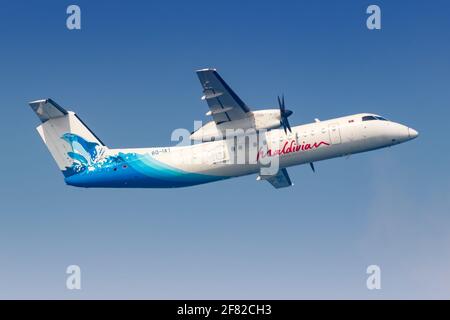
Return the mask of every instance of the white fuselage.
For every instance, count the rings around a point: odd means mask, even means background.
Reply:
[[[166,147],[162,148],[114,149],[109,150],[108,154],[126,153],[147,154],[159,162],[170,167],[186,172],[226,178],[251,174],[259,174],[264,160],[276,158],[280,168],[303,164],[372,150],[390,146],[410,140],[418,136],[416,131],[401,124],[390,121],[376,119],[376,120],[363,121],[364,116],[376,116],[371,114],[356,114],[348,116],[292,127],[292,132],[285,133],[283,129],[275,129],[265,132],[259,140],[247,138],[245,145],[239,145],[236,137],[186,146]]]

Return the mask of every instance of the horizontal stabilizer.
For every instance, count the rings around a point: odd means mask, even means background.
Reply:
[[[29,104],[33,110],[39,118],[43,123],[51,119],[58,118],[64,116],[68,114],[68,112],[51,99],[44,99],[42,100],[38,100],[30,102]]]

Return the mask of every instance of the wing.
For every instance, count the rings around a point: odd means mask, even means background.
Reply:
[[[284,168],[280,170],[279,170],[277,174],[276,175],[268,176],[258,176],[257,180],[266,180],[270,183],[276,188],[281,188],[288,187],[293,185],[286,169]]]
[[[211,115],[216,123],[217,124],[229,121],[238,120],[247,117],[247,114],[250,110],[246,104],[242,101],[226,83],[217,72],[215,69],[204,69],[196,71],[203,89],[203,95],[202,99],[207,101],[210,110],[206,115]]]

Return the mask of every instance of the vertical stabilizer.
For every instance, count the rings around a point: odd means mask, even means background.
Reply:
[[[40,135],[60,169],[66,177],[83,171],[90,165],[100,160],[106,149],[106,146],[101,141],[83,122],[74,112],[67,111],[52,100],[49,99],[30,102],[30,106],[43,123],[36,128]]]

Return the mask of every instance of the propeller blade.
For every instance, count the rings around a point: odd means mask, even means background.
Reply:
[[[292,133],[291,127],[288,120],[287,116],[285,116],[284,120],[285,124],[285,128],[286,126],[290,133],[291,131]]]
[[[289,123],[288,118],[293,112],[290,110],[286,110],[285,107],[285,101],[284,94],[282,94],[281,99],[278,95],[277,98],[278,102],[280,111],[280,125],[282,125],[285,132],[286,134],[288,129],[290,133],[291,131],[292,133],[291,127]]]

